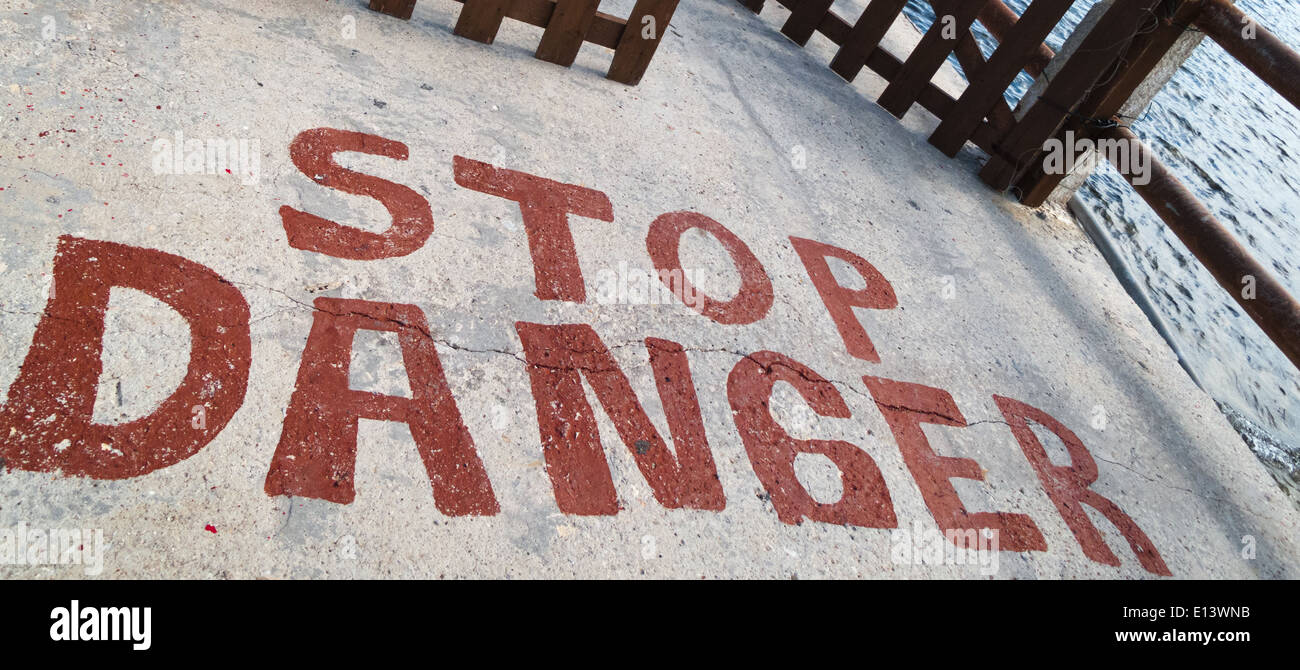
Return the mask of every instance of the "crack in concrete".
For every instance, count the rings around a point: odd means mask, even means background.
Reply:
[[[286,518],[284,523],[279,530],[275,531],[277,536],[281,534],[289,527],[292,516],[293,506],[293,495],[287,495],[286,497],[288,501],[288,510],[286,513]]]
[[[1200,493],[1187,488],[1167,483],[1163,478],[1153,477],[1130,467],[1123,463],[1111,460],[1096,454],[1092,453],[1094,459],[1113,465],[1136,475],[1151,483],[1161,486],[1168,489],[1184,492],[1199,498],[1204,498],[1218,502],[1222,504],[1234,504],[1229,501],[1204,493]]]
[[[604,368],[585,366],[554,366],[539,362],[529,361],[523,353],[503,349],[485,348],[473,348],[435,335],[426,328],[397,319],[389,318],[377,318],[369,314],[354,312],[342,313],[324,310],[298,299],[282,290],[250,282],[240,282],[222,279],[224,283],[237,287],[251,287],[279,294],[304,309],[315,312],[320,311],[341,317],[356,316],[391,323],[403,328],[415,330],[430,340],[451,349],[468,353],[505,355],[530,366],[548,369],[567,371],[577,369],[587,372],[614,372],[620,368]],[[846,388],[870,400],[870,395],[853,387],[852,382],[819,377],[811,377],[796,369],[778,362],[769,366],[754,358],[754,354],[723,348],[703,348],[682,346],[682,351],[698,353],[722,353],[753,361],[769,374],[777,366],[785,367],[811,383],[828,383],[834,386]],[[640,341],[631,341],[604,345],[609,350],[640,346],[652,346]],[[593,351],[570,350],[576,354],[592,354],[601,352]]]
[[[893,405],[875,399],[875,404],[879,407],[884,409],[896,411],[902,411],[921,414],[938,418],[938,419],[960,425],[967,425],[964,419],[960,419],[929,410],[910,407],[902,405]]]
[[[221,282],[236,287],[250,287],[282,295],[296,306],[312,312],[320,311],[340,317],[353,316],[387,322],[405,328],[417,331],[433,342],[453,350],[467,353],[504,355],[532,367],[561,371],[578,370],[589,373],[623,371],[618,367],[608,368],[584,366],[549,365],[539,362],[529,361],[523,353],[503,349],[485,348],[474,348],[434,335],[429,329],[397,319],[387,318],[377,318],[371,315],[357,312],[336,312],[318,309],[315,305],[304,302],[282,290],[251,282],[238,282],[222,278]],[[949,422],[958,423],[957,419],[940,413],[904,406],[892,405],[878,401],[869,393],[855,388],[853,382],[822,377],[812,377],[797,369],[779,362],[767,365],[755,358],[753,354],[725,348],[682,347],[682,351],[703,354],[725,354],[752,361],[769,374],[778,366],[787,368],[806,381],[813,383],[828,383],[835,387],[846,389],[873,402],[881,408],[919,413],[935,417]],[[648,348],[655,345],[638,341],[605,344],[607,350],[644,346]],[[250,325],[287,313],[293,310],[278,310],[249,321]],[[997,419],[985,419],[965,423],[964,427],[993,423],[1010,426],[1006,421]],[[45,312],[24,312],[0,310],[0,313],[47,316]],[[592,350],[571,350],[575,354],[594,354],[602,352]]]

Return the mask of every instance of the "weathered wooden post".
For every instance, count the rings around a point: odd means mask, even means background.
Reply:
[[[1071,112],[1058,134],[1072,133],[1079,138],[1091,137],[1103,128],[1096,128],[1090,119],[1137,118],[1201,42],[1204,35],[1186,28],[1200,8],[1202,0],[1165,0],[1157,8],[1156,16],[1133,39],[1127,50],[1103,80],[1109,83],[1091,91]],[[1049,201],[1062,204],[1069,201],[1090,175],[1092,162],[1081,157],[1076,163],[1080,168],[1069,174],[1045,174],[1041,165],[1029,165],[1017,178],[1015,186],[1024,205],[1037,206]],[[1114,2],[1109,0],[1095,6],[1062,48],[1062,58],[1056,59],[1023,97],[1016,111],[1017,118],[1023,118],[1044,93],[1070,56],[1076,52]],[[1007,182],[993,179],[989,182],[996,187],[1007,188]],[[1062,101],[1046,98],[1059,105]]]
[[[411,18],[417,0],[370,0],[368,7],[372,10],[406,20]]]
[[[668,28],[671,19],[678,4],[678,0],[638,0],[628,19],[627,24],[614,55],[607,78],[629,85],[637,85],[646,70]]]
[[[544,28],[543,36],[535,53],[535,58],[567,67],[573,64],[584,42],[592,42],[614,50],[614,56],[606,78],[629,85],[636,85],[645,73],[663,38],[680,0],[638,0],[627,20],[599,12],[599,0],[455,0],[464,4],[454,28],[454,34],[486,44],[493,43],[504,19],[508,17]],[[370,0],[369,9],[406,20],[412,16],[416,0]]]
[[[548,24],[535,54],[536,58],[567,67],[572,65],[597,14],[599,0],[558,0],[555,10]]]
[[[464,5],[454,29],[454,34],[486,44],[492,44],[509,7],[510,0],[465,0]]]

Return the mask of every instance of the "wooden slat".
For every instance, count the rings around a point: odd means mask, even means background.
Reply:
[[[899,75],[888,86],[878,100],[878,104],[900,119],[904,117],[924,88],[931,80],[955,48],[962,36],[967,34],[976,17],[988,0],[964,0],[952,12],[936,12],[936,20],[904,63]],[[946,21],[944,17],[951,17],[953,21]],[[941,6],[945,3],[935,3]]]
[[[615,52],[607,77],[612,80],[629,85],[636,85],[640,81],[661,41],[668,34],[670,22],[679,0],[637,0]],[[653,23],[647,28],[645,17],[653,17]]]
[[[543,28],[547,26],[556,8],[556,0],[511,0],[505,17]],[[601,12],[597,12],[594,21],[585,38],[589,42],[614,50],[620,42],[626,22],[624,19]],[[453,0],[463,4],[466,0]]]
[[[1014,25],[1019,19],[1019,15],[1001,0],[992,0],[985,7],[978,18],[980,22],[994,39],[999,43],[1003,41]],[[1046,66],[1054,56],[1054,52],[1045,44],[1039,44],[1035,53],[1024,65],[1024,70],[1032,76],[1036,77],[1041,74]]]
[[[986,60],[976,39],[971,31],[967,30],[961,36],[955,48],[955,53],[967,81],[972,80],[977,72],[986,65]],[[1015,121],[1011,108],[1004,98],[1000,98],[988,115],[988,123],[1000,134],[1005,134]],[[960,0],[929,0],[936,15],[951,14],[952,3]],[[989,0],[977,19],[982,21],[990,6],[1001,0]]]
[[[926,85],[916,102],[940,119],[945,118],[955,104],[955,99],[931,83]],[[853,28],[846,20],[831,10],[826,13],[817,31],[838,46],[844,46]],[[876,49],[868,58],[866,67],[888,81],[896,77],[902,66],[902,62],[896,57],[884,50]],[[992,153],[993,142],[1001,135],[991,124],[981,121],[971,139],[978,147],[987,153]],[[793,10],[804,0],[777,0],[781,5]]]
[[[368,7],[372,10],[406,20],[411,18],[417,0],[370,0]]]
[[[1155,30],[1140,33],[1120,61],[1121,67],[1112,80],[1109,74],[1102,79],[1112,83],[1095,89],[1081,104],[1077,114],[1089,118],[1111,118],[1118,114],[1167,53],[1186,32],[1185,26],[1189,24],[1199,10],[1198,2],[1183,1],[1171,19],[1158,21]],[[1042,162],[1038,160],[1016,184],[1021,194],[1021,202],[1031,207],[1041,206],[1068,175],[1062,174],[1044,174]],[[1057,134],[1062,136],[1067,131],[1072,131],[1079,137],[1091,137],[1096,131],[1073,116]]]
[[[830,64],[831,69],[847,81],[852,81],[866,63],[906,4],[907,0],[872,0],[854,25],[845,41]]]
[[[499,29],[511,0],[465,0],[463,8],[459,16],[454,31],[456,35],[487,44],[492,44]]]
[[[952,97],[932,83],[928,83],[916,101],[924,108],[940,119],[945,118],[955,106],[956,102]],[[891,80],[897,76],[902,67],[902,62],[891,54],[883,50],[876,50],[867,61],[866,66],[884,79]],[[999,135],[989,123],[981,122],[970,140],[987,153],[992,153],[993,143]]]
[[[595,18],[599,0],[558,0],[557,6],[549,21],[535,55],[539,59],[567,67],[572,65]]]
[[[973,34],[968,31],[958,42],[955,53],[968,81],[977,72],[986,65],[986,61]],[[1014,122],[1013,113],[1005,98],[1000,97],[994,107],[988,115],[988,121],[1001,134],[1005,134],[1010,129]]]
[[[972,138],[976,145],[987,153],[992,153],[993,142],[1007,132],[1014,122],[1012,111],[1006,100],[1000,97],[988,117],[988,121],[981,123]],[[957,44],[956,54],[968,81],[985,65],[986,61],[978,43],[971,32],[967,31]],[[926,97],[923,93],[917,102],[940,119],[944,118],[952,105],[945,106],[941,112],[923,103]],[[937,5],[936,14],[949,13],[948,8],[952,2],[957,2],[962,0],[931,0],[932,7]],[[932,88],[939,90],[931,83],[926,87],[927,91]],[[945,92],[943,96],[955,103]],[[849,30],[846,23],[844,30]],[[999,0],[989,0],[994,3]]]
[[[783,34],[801,46],[805,46],[825,17],[834,0],[803,0],[803,2],[794,8],[781,30]]]
[[[930,138],[930,142],[948,156],[955,157],[980,123],[991,111],[1029,59],[1037,52],[1038,48],[1069,9],[1074,0],[1034,0],[994,52],[986,65],[976,73],[965,91],[959,98],[953,113],[943,120]]]
[[[1128,48],[1150,11],[1164,0],[1131,0],[1113,4],[1088,34],[1074,53],[1070,55],[1043,92],[1012,130],[998,145],[999,153],[992,156],[980,174],[981,178],[996,190],[1004,190],[1011,186],[1017,176],[1039,156],[1045,141],[1051,138],[1103,75]]]

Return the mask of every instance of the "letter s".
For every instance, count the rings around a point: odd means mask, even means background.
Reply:
[[[290,145],[290,158],[298,169],[317,183],[353,195],[363,195],[379,201],[388,211],[392,219],[390,228],[382,233],[375,233],[344,225],[286,206],[279,210],[291,247],[351,260],[371,260],[403,256],[418,250],[433,232],[434,221],[427,201],[412,189],[383,179],[343,168],[336,163],[332,155],[341,152],[358,152],[406,161],[409,154],[407,146],[396,141],[365,133],[325,128],[316,128],[301,132]]]

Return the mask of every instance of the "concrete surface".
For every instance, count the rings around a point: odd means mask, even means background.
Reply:
[[[870,102],[883,87],[869,70],[847,86],[825,66],[833,53],[820,36],[802,50],[777,34],[784,10],[770,9],[758,18],[729,0],[686,1],[643,83],[631,89],[603,79],[610,52],[588,44],[571,70],[532,59],[541,30],[508,21],[492,47],[453,37],[457,3],[423,0],[409,23],[368,12],[360,2],[6,2],[0,17],[0,188],[0,393],[16,380],[50,293],[56,245],[61,234],[163,251],[206,266],[238,288],[251,309],[251,369],[243,404],[216,438],[188,459],[135,478],[105,480],[10,468],[0,476],[0,529],[102,529],[104,577],[783,577],[1150,578],[1116,528],[1092,508],[1088,516],[1121,563],[1117,568],[1089,560],[1044,489],[993,399],[995,393],[1041,408],[1073,431],[1096,459],[1100,478],[1091,488],[1117,504],[1146,533],[1175,578],[1300,577],[1300,519],[1208,397],[1195,387],[1075,224],[1023,210],[979,184],[973,151],[949,161],[924,141],[934,119],[916,110],[901,124]],[[890,529],[780,520],[745,451],[727,397],[727,376],[748,353],[780,351],[834,382],[852,416],[818,417],[787,384],[777,384],[770,407],[792,437],[848,441],[868,453],[882,471],[899,529],[938,529],[863,375],[940,387],[951,394],[970,427],[926,426],[935,452],[977,460],[986,480],[951,480],[968,510],[1025,513],[1043,531],[1047,551],[998,551],[996,565],[932,565],[891,555],[900,537]],[[424,313],[453,394],[500,505],[492,517],[441,514],[407,428],[399,422],[360,421],[353,503],[270,495],[263,490],[313,320],[312,301],[321,296],[418,305]],[[723,511],[663,509],[599,405],[595,413],[622,510],[610,517],[562,514],[548,479],[528,370],[515,322],[590,324],[613,353],[660,434],[669,432],[642,341],[657,336],[685,346],[725,501]],[[718,220],[748,245],[770,276],[775,302],[764,319],[749,325],[717,324],[682,304],[600,304],[596,280],[651,266],[644,239],[657,215],[691,209]],[[288,147],[298,133],[318,126],[365,132],[405,143],[408,161],[347,153],[340,164],[414,188],[428,200],[437,227],[425,245],[406,256],[377,260],[345,260],[290,247],[277,210],[284,204],[378,233],[390,220],[377,201],[320,187],[290,163]],[[612,203],[613,222],[570,217],[589,299],[584,304],[538,300],[518,205],[455,184],[453,155],[603,191]],[[184,378],[190,334],[181,316],[141,292],[118,288],[111,296],[93,419],[114,425],[151,414]],[[788,236],[834,244],[868,259],[893,285],[897,309],[856,311],[882,360],[873,364],[849,355]],[[155,174],[153,144],[180,131],[187,138],[243,138],[259,148],[258,174]],[[351,387],[397,396],[410,393],[395,334],[363,331],[355,338]],[[741,282],[718,241],[692,232],[683,237],[682,262],[709,296],[730,297]],[[822,503],[838,499],[840,479],[825,457],[800,456],[799,479]],[[4,577],[81,577],[80,565],[4,565]],[[1036,430],[1054,463],[1068,459],[1060,441]],[[835,263],[837,280],[862,286],[847,264]],[[888,42],[896,47],[916,37],[899,23]],[[629,1],[604,10],[626,16]]]

